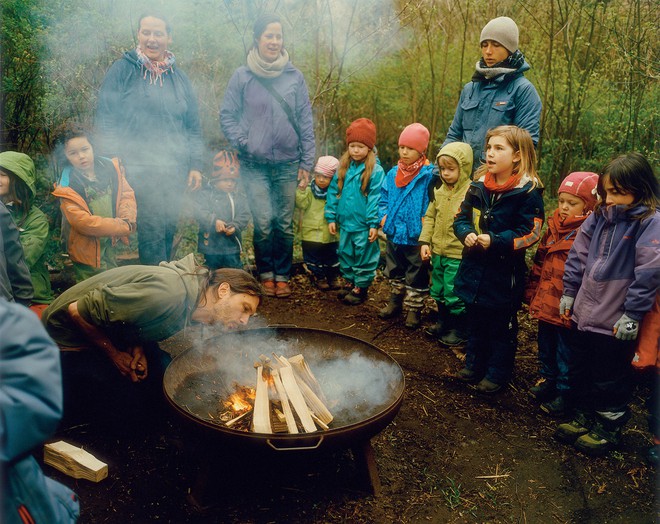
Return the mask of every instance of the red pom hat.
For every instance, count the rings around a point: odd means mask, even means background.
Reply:
[[[369,149],[373,149],[376,143],[376,126],[369,118],[359,118],[352,122],[346,130],[346,143],[347,145],[353,142],[359,142],[367,146]]]
[[[399,146],[405,146],[413,149],[423,155],[428,147],[430,136],[430,132],[426,127],[419,123],[414,123],[407,126],[400,135],[398,143]]]
[[[581,198],[585,203],[585,211],[593,210],[597,202],[597,192],[598,174],[591,172],[572,172],[562,182],[557,193],[567,193]]]
[[[240,175],[240,164],[236,152],[223,150],[216,154],[213,160],[213,168],[212,177],[216,179],[238,179]]]

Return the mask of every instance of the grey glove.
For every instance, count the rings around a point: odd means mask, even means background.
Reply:
[[[616,323],[613,328],[613,331],[617,339],[626,341],[631,340],[635,340],[637,337],[639,329],[639,322],[629,317],[624,313]]]
[[[562,295],[560,299],[559,307],[559,311],[560,317],[565,317],[569,316],[572,309],[575,298],[567,295]],[[568,313],[565,312],[568,310]]]

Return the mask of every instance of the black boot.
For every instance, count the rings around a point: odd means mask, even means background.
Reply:
[[[436,323],[426,328],[424,331],[426,334],[434,338],[438,338],[442,335],[444,326],[449,313],[447,308],[445,304],[440,301],[436,301],[437,306],[438,310],[436,321]]]
[[[352,291],[353,287],[353,283],[349,282],[346,282],[344,286],[338,291],[337,296],[339,299],[343,299]]]
[[[463,345],[467,342],[467,336],[465,326],[465,321],[466,313],[456,315],[450,314],[445,325],[447,329],[444,334],[440,338],[440,342],[447,347],[453,347]]]
[[[404,294],[397,294],[391,293],[388,304],[380,310],[378,314],[379,318],[384,319],[389,319],[399,315],[402,310],[402,306],[404,298]]]
[[[411,329],[415,329],[419,326],[421,319],[421,313],[419,309],[410,309],[407,313],[405,321],[405,327]]]
[[[343,302],[349,305],[358,305],[364,302],[367,298],[367,288],[360,288],[356,287],[343,298]]]

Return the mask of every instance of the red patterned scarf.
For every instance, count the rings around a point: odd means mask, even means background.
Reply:
[[[410,183],[420,171],[422,167],[428,163],[426,156],[422,155],[418,160],[408,165],[407,165],[400,160],[398,163],[398,167],[395,179],[395,183],[396,187],[404,187]]]

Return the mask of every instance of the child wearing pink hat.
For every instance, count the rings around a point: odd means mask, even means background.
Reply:
[[[429,189],[433,175],[433,166],[426,157],[430,134],[427,128],[418,122],[405,127],[399,138],[399,163],[388,172],[382,185],[379,209],[379,219],[384,232],[387,236],[385,276],[389,279],[391,294],[387,305],[379,311],[379,317],[385,319],[397,317],[405,307],[407,314],[405,322],[406,327],[413,329],[419,326],[425,297],[428,295],[430,278],[428,264],[422,261],[418,242],[422,227],[422,221],[429,204]]]
[[[589,172],[572,172],[562,182],[558,191],[558,206],[554,213],[548,220],[548,228],[541,240],[535,256],[526,288],[525,298],[529,306],[530,316],[538,320],[538,352],[540,380],[529,390],[533,397],[542,402],[541,410],[548,415],[557,417],[563,416],[566,409],[566,398],[569,387],[568,381],[569,351],[567,342],[571,327],[570,320],[559,316],[559,302],[563,288],[562,281],[565,263],[574,240],[580,227],[597,203],[597,192],[598,174]]]
[[[324,291],[341,288],[339,280],[338,241],[337,235],[330,233],[324,214],[329,185],[335,176],[340,161],[332,156],[322,156],[317,161],[312,173],[313,178],[310,184],[304,188],[298,187],[295,206],[302,211],[301,230],[302,230],[301,241],[304,262],[310,274],[312,282],[319,290]]]

